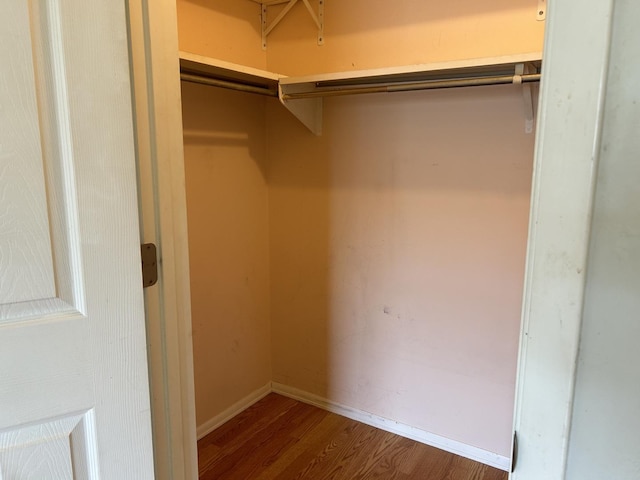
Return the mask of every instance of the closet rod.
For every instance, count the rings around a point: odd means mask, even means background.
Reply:
[[[319,87],[312,91],[296,93],[287,93],[282,95],[282,100],[293,100],[309,98],[376,93],[385,93],[407,91],[475,86],[480,86],[523,83],[540,82],[541,74],[537,73],[535,74],[512,75],[500,76],[470,78],[446,80],[436,80],[398,84],[391,84],[371,86],[355,87]]]
[[[417,82],[368,86],[330,87],[317,87],[314,91],[295,93],[286,93],[282,94],[282,100],[295,100],[299,99],[377,93],[385,93],[434,89],[511,84],[540,82],[541,73],[513,75],[442,80],[434,80]],[[228,89],[274,97],[278,97],[278,92],[274,89],[213,78],[196,74],[181,72],[180,77],[183,81]]]
[[[278,92],[273,89],[269,89],[265,87],[261,87],[212,78],[195,74],[181,72],[180,75],[181,80],[188,82],[223,88],[228,89],[250,93],[253,93],[267,96],[278,97]]]

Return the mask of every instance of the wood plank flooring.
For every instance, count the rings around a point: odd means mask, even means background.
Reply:
[[[507,473],[366,425],[294,400],[272,393],[198,442],[200,480],[296,480],[300,479],[319,480],[363,480],[370,479],[393,480],[507,480]]]

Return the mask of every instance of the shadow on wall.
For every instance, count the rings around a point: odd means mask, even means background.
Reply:
[[[187,206],[189,245],[197,424],[201,426],[271,380],[269,308],[268,195],[266,176],[265,98],[183,82],[182,88]]]
[[[265,108],[265,99],[258,96],[182,81],[182,88],[183,103],[188,106],[183,115],[183,134],[184,144],[190,146],[209,147],[213,149],[227,147],[241,149],[249,153],[242,158],[252,160],[262,173],[266,180],[266,138],[264,134]],[[212,157],[221,156],[211,151]]]

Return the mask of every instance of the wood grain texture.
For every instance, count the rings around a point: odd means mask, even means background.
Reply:
[[[94,448],[93,411],[54,419],[39,424],[22,426],[12,430],[0,432],[0,480],[4,478],[48,478],[65,479],[80,478],[90,480],[99,478],[100,473],[97,462],[97,453]]]
[[[55,288],[43,164],[31,43],[29,10],[27,2],[4,2],[0,8],[0,31],[4,35],[0,45],[0,64],[4,65],[0,80],[0,273],[0,305],[37,300],[54,296]]]
[[[0,63],[7,67],[0,76],[0,319],[0,433],[12,432],[0,454],[2,478],[78,478],[112,480],[154,479],[151,434],[145,328],[140,265],[139,230],[126,11],[124,2],[105,3],[98,0],[32,0],[21,2],[0,2]],[[51,282],[43,275],[25,286],[10,279],[20,257],[18,249],[4,249],[7,229],[16,234],[21,247],[29,243],[18,238],[31,236],[28,221],[39,212],[42,248],[28,247],[23,256],[26,265],[49,266]],[[54,420],[90,411],[71,433]],[[21,442],[29,425],[48,425],[26,433],[33,436]],[[30,278],[31,271],[18,269],[21,283]],[[28,190],[16,192],[15,185],[24,179]],[[56,295],[59,305],[38,300]],[[7,280],[13,289],[6,295],[5,287]],[[39,289],[48,282],[52,288]],[[10,223],[16,218],[26,223]]]
[[[69,98],[64,59],[64,45],[57,3],[32,0],[22,26],[17,21],[13,27],[30,43],[30,48],[16,49],[17,53],[25,51],[31,56],[29,62],[14,61],[14,65],[26,69],[24,85],[25,91],[18,95],[8,92],[9,83],[0,86],[0,131],[12,131],[4,127],[2,111],[6,93],[10,105],[22,107],[18,115],[6,115],[12,127],[20,130],[21,136],[8,135],[0,140],[0,205],[0,261],[3,271],[0,281],[0,322],[13,322],[47,315],[86,313],[78,222],[78,203],[76,194],[73,141],[70,123]],[[26,223],[37,221],[41,209],[41,237],[38,241],[44,256],[39,255],[34,243],[33,230]],[[13,148],[20,139],[33,142],[30,150]],[[5,164],[2,148],[20,157]],[[30,112],[33,118],[31,136],[27,135],[27,128],[24,119]],[[42,291],[43,282],[50,282],[50,288]],[[40,187],[43,193],[37,197],[34,193]],[[18,297],[7,300],[7,295],[14,296],[19,291]],[[12,178],[12,170],[22,174]],[[52,275],[41,274],[50,270]],[[7,229],[13,230],[6,236]],[[26,104],[30,102],[33,111]]]
[[[448,453],[276,394],[272,393],[198,442],[200,480],[272,480],[312,479],[317,480],[415,479],[446,480],[506,480],[508,476],[506,472]]]

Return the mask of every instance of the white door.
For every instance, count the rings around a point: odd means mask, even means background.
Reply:
[[[134,149],[125,3],[99,0],[1,0],[0,5],[0,480],[46,479],[153,479],[153,471],[146,349],[140,268]]]

